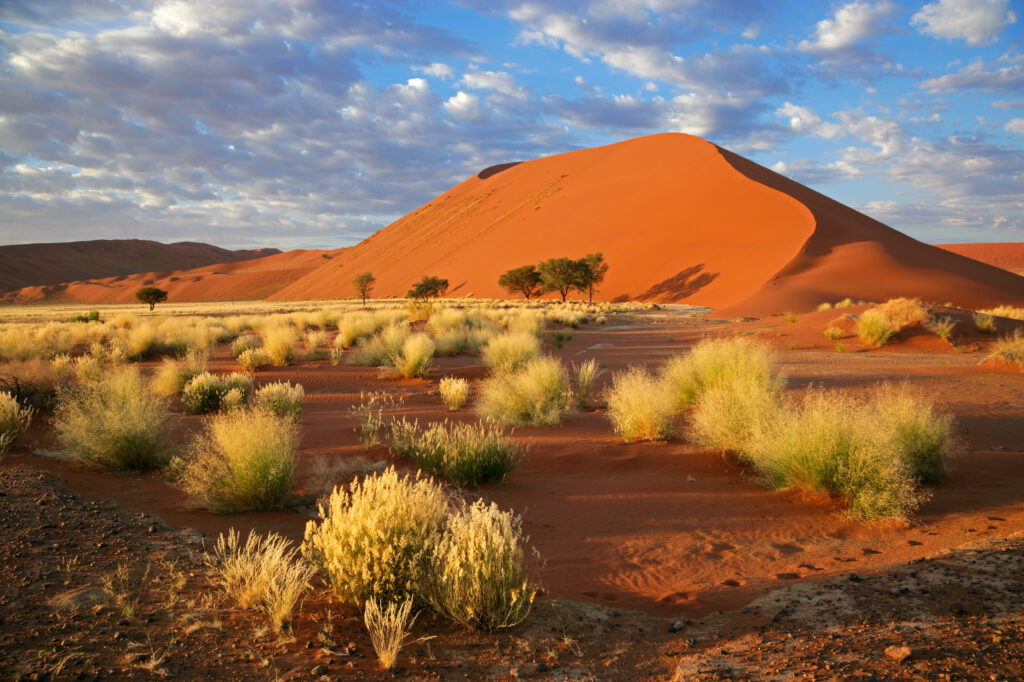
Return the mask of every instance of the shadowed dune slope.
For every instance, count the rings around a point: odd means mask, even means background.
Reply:
[[[496,281],[509,268],[557,256],[579,257],[590,252],[603,252],[610,268],[599,298],[698,303],[736,313],[756,314],[809,309],[823,301],[850,297],[879,300],[902,294],[974,306],[1024,301],[1024,278],[917,241],[801,185],[697,137],[669,132],[521,163],[491,166],[272,295],[279,300],[352,296],[351,279],[359,272],[372,271],[377,278],[376,296],[403,295],[423,274],[449,278],[451,296],[507,297]]]
[[[0,246],[0,291],[9,291],[26,287],[64,283],[80,280],[129,275],[134,273],[185,270],[215,264],[246,260],[281,253],[276,249],[230,250],[204,243],[184,242],[166,244],[148,240],[129,239],[125,240],[99,240]]]
[[[1024,243],[970,243],[968,244],[955,244],[937,245],[941,248],[1018,274],[1024,274]]]
[[[135,291],[144,286],[155,286],[169,292],[169,299],[176,302],[193,301],[252,300],[263,299],[314,270],[343,250],[332,251],[310,250],[295,250],[253,259],[205,266],[188,270],[144,273],[79,281],[65,284],[29,287],[0,296],[0,303],[24,303],[41,301],[99,303],[121,303],[135,301]]]

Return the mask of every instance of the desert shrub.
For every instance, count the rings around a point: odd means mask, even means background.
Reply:
[[[434,339],[437,347],[436,353],[440,356],[454,356],[463,354],[480,355],[483,349],[496,333],[490,328],[470,329],[448,329],[437,332]]]
[[[303,386],[299,384],[293,385],[287,382],[274,382],[263,386],[256,391],[252,400],[254,407],[269,411],[279,416],[288,416],[293,422],[297,423],[301,421],[303,412],[304,390]]]
[[[308,354],[315,357],[323,357],[326,353],[324,349],[328,346],[328,337],[326,331],[319,329],[315,329],[307,332],[303,338],[303,343]]]
[[[940,338],[944,340],[948,340],[956,326],[956,322],[948,316],[938,316],[933,318],[926,323],[926,328]]]
[[[0,331],[0,355],[9,360],[18,361],[26,361],[39,355],[40,349],[28,325],[5,325]]]
[[[485,364],[498,374],[515,372],[540,355],[540,344],[538,339],[534,334],[523,332],[516,332],[497,335],[491,338],[482,350],[482,358]]]
[[[693,442],[730,451],[743,460],[750,461],[752,443],[765,426],[773,422],[780,408],[780,398],[781,382],[751,374],[738,374],[701,392],[691,415],[689,434]]]
[[[294,360],[294,346],[296,342],[296,337],[294,329],[286,326],[275,326],[263,330],[262,334],[263,344],[263,349],[274,366],[283,366],[290,365]]]
[[[1024,371],[1024,334],[1019,328],[1014,330],[1013,334],[1005,336],[992,343],[990,353],[986,359],[991,361],[994,360],[1008,364],[1015,364]]]
[[[539,357],[529,361],[521,370],[511,373],[503,373],[488,379],[482,383],[477,409],[482,416],[504,424],[554,425],[559,422],[571,403],[571,394],[568,375],[558,358]]]
[[[543,337],[545,330],[545,318],[542,313],[535,311],[521,311],[504,318],[502,326],[508,334],[526,333],[539,338]]]
[[[34,411],[31,407],[24,407],[20,405],[14,395],[8,392],[0,391],[0,459],[6,453],[16,440],[28,427],[31,421]]]
[[[824,335],[827,339],[832,340],[836,340],[840,339],[843,335],[843,330],[838,326],[834,324],[830,324],[824,331]]]
[[[380,473],[368,475],[351,483],[347,490],[340,486],[335,488],[326,504],[319,508],[320,521],[307,522],[302,551],[305,557],[324,571],[338,600],[360,607],[373,597],[391,603],[409,598],[421,600],[426,580],[432,570],[433,553],[445,521],[448,505],[441,487],[429,479],[398,475],[392,467]]]
[[[439,392],[444,403],[449,410],[457,410],[464,406],[468,398],[470,387],[469,382],[462,378],[448,377],[443,377],[439,383]]]
[[[860,428],[871,433],[874,439],[880,441],[882,450],[895,456],[903,462],[912,477],[923,482],[934,482],[942,479],[946,473],[951,449],[954,443],[951,417],[938,411],[932,402],[907,388],[882,385],[872,397],[869,410],[864,414]]]
[[[493,424],[460,424],[436,423],[422,430],[416,423],[402,419],[391,423],[392,438],[391,447],[395,454],[411,459],[428,472],[443,476],[456,485],[475,485],[500,482],[516,469],[522,457],[522,451],[503,429]]]
[[[288,540],[272,532],[263,537],[252,531],[243,545],[237,531],[231,529],[227,536],[219,535],[213,550],[206,558],[206,563],[214,572],[214,581],[230,599],[243,609],[253,608],[263,613],[270,619],[273,630],[278,633],[291,619],[291,615],[302,596],[309,588],[316,569],[301,559]]]
[[[1024,320],[1024,308],[1005,305],[989,309],[978,311],[979,313],[986,314],[993,316],[1019,320]]]
[[[98,381],[103,377],[106,371],[105,365],[102,359],[93,355],[78,356],[74,360],[74,367],[75,375],[80,382],[87,383]]]
[[[665,440],[673,434],[677,400],[669,383],[654,376],[642,367],[632,367],[627,370],[613,375],[612,384],[605,394],[609,414],[615,432],[627,442],[639,440]]]
[[[271,363],[271,358],[263,348],[256,348],[254,349],[248,349],[242,352],[237,358],[239,365],[244,371],[252,373],[256,371],[259,367],[267,365]]]
[[[233,373],[229,375],[214,375],[205,371],[196,375],[187,383],[182,391],[182,401],[187,412],[191,414],[203,414],[216,411],[222,408],[226,395],[233,390],[238,390],[237,396],[228,401],[233,408],[248,401],[253,389],[253,377],[238,373]]]
[[[338,332],[335,338],[335,346],[339,348],[348,348],[362,338],[373,336],[379,328],[378,320],[372,313],[360,311],[346,314],[339,320],[337,326]]]
[[[520,517],[479,500],[450,517],[440,541],[434,551],[435,571],[430,574],[428,593],[430,603],[437,612],[457,623],[489,630],[514,626],[522,622],[528,615],[537,591],[526,576]]]
[[[44,408],[54,401],[61,387],[67,383],[74,371],[74,367],[57,368],[64,361],[55,359],[56,366],[53,361],[48,362],[37,357],[29,360],[20,362],[0,363],[0,391],[8,392],[22,405],[36,409]]]
[[[391,356],[391,361],[400,374],[406,378],[419,377],[426,377],[431,369],[435,346],[430,337],[425,334],[417,333],[407,337],[403,343],[399,352]]]
[[[100,320],[100,313],[96,310],[91,310],[86,313],[73,316],[68,321],[72,323],[86,323]]]
[[[829,310],[833,309],[833,304],[830,302],[823,302],[816,307],[816,312],[820,312]]]
[[[896,330],[893,324],[886,314],[877,308],[865,310],[857,322],[857,335],[865,343],[872,346],[880,347],[890,340]]]
[[[973,321],[975,326],[978,331],[987,334],[994,334],[997,330],[993,315],[985,313],[977,312],[973,314]]]
[[[201,355],[191,354],[186,360],[181,361],[164,358],[160,368],[156,372],[151,383],[154,391],[161,395],[174,395],[182,391],[189,382],[199,374],[205,372],[206,361]]]
[[[238,359],[243,353],[260,348],[262,344],[261,338],[254,334],[244,334],[237,337],[231,344],[230,349],[232,357]]]
[[[167,412],[165,401],[151,392],[137,369],[132,366],[108,372],[95,381],[69,389],[61,395],[54,419],[55,430],[63,445],[76,456],[100,468],[116,471],[133,471],[163,466],[169,457],[165,445]]]
[[[131,327],[124,338],[124,346],[129,359],[145,359],[158,350],[160,346],[155,326],[150,322],[144,322]],[[187,345],[183,350],[187,352],[192,346]],[[200,350],[206,346],[201,347],[194,345],[195,350]]]
[[[182,487],[217,512],[234,512],[252,509],[268,509],[282,507],[287,501],[293,485],[295,451],[298,445],[299,433],[291,419],[260,410],[240,410],[210,418],[192,444],[189,455],[180,467]]]
[[[574,362],[572,367],[576,382],[577,389],[576,394],[577,403],[578,407],[582,409],[586,408],[588,402],[593,388],[593,384],[603,371],[600,367],[596,359],[591,358],[583,362],[577,366]]]
[[[383,608],[376,598],[371,598],[366,601],[364,609],[364,622],[380,665],[385,670],[390,670],[397,661],[398,654],[407,643],[416,616],[412,614],[413,599],[407,598],[400,603],[394,602]]]
[[[391,364],[392,358],[400,354],[406,341],[410,335],[408,323],[394,323],[382,328],[378,333],[371,337],[361,339],[349,360],[351,364],[363,366],[381,366]]]
[[[375,445],[381,441],[393,418],[385,415],[385,411],[393,409],[401,404],[402,400],[382,391],[377,391],[372,393],[360,392],[360,405],[350,408],[350,413],[358,419],[361,442],[368,447]]]
[[[915,323],[925,324],[931,316],[931,312],[929,308],[921,303],[920,299],[910,299],[901,297],[888,300],[874,309],[878,310],[886,316],[897,331],[910,324]]]
[[[703,339],[689,353],[671,358],[662,369],[662,376],[675,397],[675,406],[678,411],[693,405],[704,391],[742,379],[748,379],[751,383],[777,387],[784,380],[775,373],[774,355],[767,345],[746,337],[735,337],[720,339]]]

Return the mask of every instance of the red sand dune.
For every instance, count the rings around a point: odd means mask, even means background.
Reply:
[[[277,249],[231,250],[203,243],[185,242],[166,244],[147,240],[130,239],[126,240],[100,240],[0,246],[0,291],[8,291],[26,287],[64,283],[80,280],[128,275],[133,273],[184,270],[215,264],[251,259],[279,253]]]
[[[823,301],[849,297],[878,300],[902,294],[972,307],[1024,302],[1024,278],[917,241],[801,185],[701,139],[683,134],[660,134],[520,163],[492,167],[469,179],[272,296],[279,300],[350,296],[353,275],[371,270],[377,278],[377,295],[401,295],[424,274],[449,278],[451,295],[507,296],[497,284],[498,276],[509,268],[551,257],[603,252],[610,268],[599,298],[696,303],[750,314],[809,309]]]
[[[972,244],[957,244],[937,245],[941,248],[1018,274],[1024,274],[1024,243],[974,243]]]
[[[176,302],[189,301],[253,300],[264,298],[311,272],[342,251],[294,250],[254,259],[206,266],[189,270],[154,273],[144,273],[72,282],[68,284],[28,287],[0,297],[0,303],[23,303],[47,301],[79,301],[89,303],[121,303],[134,301],[135,292],[142,286],[156,286],[169,292],[169,300]]]

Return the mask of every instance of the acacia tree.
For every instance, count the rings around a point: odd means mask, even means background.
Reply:
[[[155,308],[155,304],[166,301],[168,297],[168,292],[156,287],[143,287],[136,291],[135,298],[140,302],[149,304],[151,312]]]
[[[499,285],[506,288],[510,293],[521,292],[527,300],[540,293],[541,276],[534,265],[526,265],[509,270],[500,276],[498,281]]]
[[[576,261],[565,257],[544,260],[537,267],[540,278],[540,287],[543,292],[558,291],[564,303],[570,290],[575,287],[579,277],[579,269]]]
[[[376,280],[371,272],[364,272],[355,276],[353,283],[357,293],[361,298],[364,306]]]
[[[577,261],[577,280],[574,286],[582,294],[587,293],[589,302],[592,302],[594,289],[602,283],[609,268],[608,264],[604,261],[603,254],[599,252],[587,255]]]
[[[424,276],[418,283],[414,284],[407,294],[407,297],[422,300],[443,295],[447,291],[449,284],[447,279],[430,276]]]

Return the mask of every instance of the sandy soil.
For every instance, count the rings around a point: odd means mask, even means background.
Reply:
[[[938,245],[940,248],[1002,268],[1018,274],[1024,274],[1024,243],[976,243],[974,244],[958,244]]]
[[[840,354],[820,331],[839,311],[744,321],[690,318],[670,310],[620,318],[574,330],[562,349],[548,348],[567,363],[595,357],[611,372],[638,363],[657,364],[708,334],[755,333],[776,345],[791,390],[799,392],[811,384],[860,393],[881,381],[904,381],[928,395],[956,417],[958,439],[954,475],[932,489],[933,496],[909,524],[852,523],[831,500],[768,490],[748,471],[719,454],[678,439],[664,443],[623,444],[614,437],[599,404],[601,381],[593,404],[554,427],[522,428],[515,437],[531,447],[519,471],[504,483],[470,491],[521,513],[527,533],[545,561],[541,575],[548,614],[524,629],[533,632],[559,603],[613,620],[626,613],[650,636],[676,621],[699,623],[717,612],[743,609],[784,586],[821,585],[849,574],[883,576],[897,567],[974,543],[994,543],[1024,532],[1024,447],[1019,424],[1024,423],[1024,374],[979,363],[990,340],[965,329],[948,344],[910,328],[883,349],[870,349],[848,337]],[[302,383],[307,394],[300,457],[298,506],[291,510],[219,516],[198,508],[159,475],[115,476],[82,469],[56,452],[43,418],[1,466],[54,472],[79,499],[112,500],[122,517],[177,529],[192,540],[215,537],[229,528],[276,530],[298,540],[317,498],[336,484],[394,461],[383,446],[366,449],[358,441],[350,411],[361,391],[384,390],[404,397],[402,414],[424,420],[474,420],[471,411],[445,412],[435,388],[444,374],[478,380],[487,374],[476,357],[439,358],[429,380],[400,380],[383,371],[305,359],[293,366],[258,372],[258,383],[285,380]],[[668,671],[676,654],[645,650],[626,655],[597,679],[627,678],[636,665]],[[55,542],[32,549],[37,568],[56,566]],[[162,536],[124,555],[135,568],[156,551]],[[21,618],[17,589],[5,602],[4,622]],[[235,369],[225,346],[211,358],[211,370]],[[181,417],[181,442],[202,423],[200,417]],[[586,635],[595,646],[618,647],[603,631]],[[110,555],[85,577],[94,581],[118,557]],[[18,521],[8,531],[31,535],[32,529]],[[347,637],[357,638],[359,628],[351,622]],[[107,525],[107,535],[130,532]],[[517,628],[504,642],[524,637]],[[398,459],[397,467],[411,471],[409,463]],[[777,637],[774,626],[759,636]],[[51,522],[42,514],[30,523]],[[10,490],[3,504],[20,495]],[[465,637],[448,629],[445,637]]]

